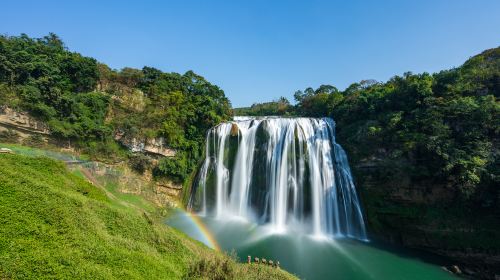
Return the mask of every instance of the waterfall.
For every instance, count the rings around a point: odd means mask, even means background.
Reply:
[[[198,173],[197,181],[193,186],[188,207],[193,211],[218,218],[237,217],[269,226],[276,232],[285,232],[292,229],[297,229],[317,236],[348,237],[366,240],[366,232],[360,202],[358,198],[345,151],[335,140],[335,122],[329,118],[289,118],[267,117],[254,118],[246,117],[235,117],[234,121],[223,123],[213,128],[207,133],[206,146],[206,157]]]

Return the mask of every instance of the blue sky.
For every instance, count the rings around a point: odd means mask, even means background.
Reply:
[[[244,106],[285,96],[291,100],[295,90],[327,84],[331,84],[343,89],[352,83],[365,79],[384,81],[395,75],[407,72],[433,72],[461,65],[468,58],[488,48],[500,46],[500,0],[462,0],[314,1],[230,0],[136,1],[2,1],[0,21],[0,33],[11,35],[25,33],[36,38],[51,32],[60,35],[70,49],[95,58],[114,68],[152,66],[168,72],[184,72],[191,69],[222,88],[235,107]]]

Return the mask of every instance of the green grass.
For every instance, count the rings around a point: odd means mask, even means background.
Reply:
[[[113,180],[106,179],[102,180],[102,179],[98,181],[105,181],[104,186],[107,190],[111,193],[120,201],[126,202],[128,204],[134,205],[140,209],[143,209],[152,212],[156,211],[156,206],[144,198],[138,195],[132,194],[123,193],[119,191],[119,187],[118,183]]]
[[[114,167],[112,172],[118,173],[113,176],[106,174],[102,175],[92,174],[92,175],[99,185],[103,187],[107,192],[111,194],[123,203],[117,203],[119,204],[128,203],[149,211],[155,211],[155,205],[142,196],[133,194],[123,193],[119,191],[119,179],[123,174],[123,168],[118,167]],[[38,147],[33,147],[17,144],[0,142],[0,148],[8,148],[17,154],[24,155],[31,157],[46,157],[58,160],[81,160],[86,162],[91,165],[96,162],[89,161],[88,155],[82,154],[77,155],[70,153],[60,151],[60,148],[48,145],[47,145],[42,148]],[[86,163],[82,165],[79,164],[70,166],[71,173],[72,173],[86,180],[89,180],[81,170],[86,170],[91,173]]]
[[[78,172],[70,173],[64,164],[47,158],[29,157],[20,155],[0,154],[0,279],[194,279],[198,278],[211,279],[295,279],[283,270],[235,263],[233,259],[224,254],[211,250],[202,244],[167,226],[146,211],[142,211],[135,207],[127,208],[127,204],[120,203],[120,198],[110,198],[104,190],[89,183]]]
[[[11,143],[6,143],[0,142],[0,148],[9,148],[17,154],[25,155],[33,157],[38,156],[38,157],[43,156],[54,158],[60,160],[72,160],[76,159],[83,160],[82,156],[75,157],[73,154],[60,152],[58,148],[47,145],[43,149],[34,147],[31,147],[23,145]]]

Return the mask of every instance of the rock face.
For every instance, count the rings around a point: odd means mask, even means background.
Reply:
[[[117,132],[114,137],[114,139],[131,150],[133,152],[140,152],[167,157],[172,157],[176,155],[175,150],[166,147],[165,142],[163,138],[144,138],[140,139],[135,137],[129,137],[123,133]]]
[[[72,170],[80,170],[85,177],[93,183],[103,185],[111,182],[116,185],[116,191],[121,193],[139,195],[158,206],[163,207],[167,205],[172,207],[176,207],[183,186],[165,179],[161,181],[155,181],[151,176],[150,170],[141,175],[136,173],[128,167],[127,163],[123,162],[115,164],[110,164],[92,161],[81,161],[73,164],[66,162],[67,166]]]
[[[370,239],[377,239],[411,248],[419,249],[443,256],[459,265],[461,272],[452,271],[457,274],[462,273],[485,279],[494,279],[495,275],[500,275],[500,217],[491,211],[461,203],[455,188],[435,181],[418,181],[403,173],[397,164],[383,157],[371,157],[352,162],[357,187],[360,194],[366,215]],[[456,270],[453,266],[449,271]]]
[[[13,153],[11,149],[5,148],[0,148],[0,153],[4,153],[4,154],[8,153],[9,154]]]
[[[234,136],[238,136],[239,132],[239,128],[237,124],[238,123],[233,123],[232,122],[231,127],[230,135],[234,137]]]
[[[170,181],[165,180],[160,182],[156,182],[154,191],[159,200],[173,207],[177,207],[178,206],[176,201],[178,201],[181,196],[182,190],[182,185],[174,183]]]
[[[43,122],[39,121],[32,117],[26,112],[18,112],[8,107],[0,107],[0,130],[14,129],[20,133],[30,135],[35,133],[36,134],[49,135],[50,133],[48,126]]]

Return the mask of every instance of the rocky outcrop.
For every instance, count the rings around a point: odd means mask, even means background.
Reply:
[[[128,137],[125,133],[121,132],[116,132],[114,138],[118,142],[125,146],[133,152],[140,152],[167,157],[172,157],[176,154],[175,150],[166,147],[164,139],[160,137],[158,138],[148,138]]]
[[[110,164],[92,161],[66,161],[67,167],[73,170],[78,168],[92,183],[103,186],[110,183],[116,185],[116,190],[120,193],[137,195],[142,197],[160,207],[170,206],[171,207],[176,207],[181,195],[182,185],[163,179],[159,181],[154,180],[151,175],[151,169],[141,175],[130,169],[126,163]]]
[[[182,185],[174,183],[170,181],[163,180],[163,181],[156,182],[155,187],[155,193],[158,200],[167,202],[170,206],[174,207],[178,206],[176,201],[178,201],[181,196],[182,192]]]
[[[0,148],[0,154],[11,154],[14,152],[10,149],[6,148]]]
[[[20,112],[4,106],[5,107],[0,107],[0,130],[5,130],[10,129],[15,130],[24,135],[30,135],[34,134],[49,135],[50,133],[48,126],[44,123],[34,118],[25,112]]]

